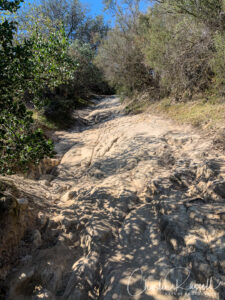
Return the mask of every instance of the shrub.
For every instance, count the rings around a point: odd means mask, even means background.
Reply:
[[[45,156],[53,156],[53,146],[51,141],[47,141],[40,130],[34,130],[33,125],[32,113],[27,111],[25,106],[21,100],[25,88],[29,79],[32,75],[34,70],[31,64],[33,41],[26,41],[22,44],[14,43],[14,37],[16,30],[16,23],[3,18],[0,24],[0,69],[1,67],[0,80],[1,85],[0,88],[0,173],[12,173],[19,170],[23,171],[27,169],[31,163],[37,163]],[[14,12],[19,8],[20,1],[4,1],[0,3],[0,10]]]
[[[31,164],[37,164],[46,156],[53,156],[53,145],[51,141],[46,140],[41,130],[39,129],[35,130],[33,127],[32,113],[27,111],[25,105],[20,101],[14,101],[8,101],[0,104],[0,143],[0,173],[6,173],[10,174],[14,172],[22,171],[26,171]]]
[[[134,39],[135,37],[133,32],[128,30],[124,32],[118,27],[110,31],[106,39],[102,43],[99,48],[97,56],[95,62],[98,67],[104,71],[105,77],[113,87],[114,85],[118,91],[122,92],[129,93],[135,90],[139,90],[143,89],[152,82],[152,77],[149,68],[145,66],[144,62],[144,58],[137,44]]]
[[[97,66],[93,64],[94,59],[96,54],[96,50],[92,46],[91,44],[87,43],[83,43],[77,40],[70,45],[69,54],[72,59],[77,61],[78,66],[74,72],[72,80],[70,84],[70,89],[77,97],[81,96],[85,97],[89,92],[107,93],[109,89],[107,84],[104,79],[101,72]]]
[[[219,90],[224,97],[225,95],[225,33],[222,34],[218,33],[217,33],[214,38],[215,48],[216,50],[213,57],[212,62],[213,71],[215,72],[215,78],[216,88],[219,89]]]
[[[209,87],[213,73],[210,66],[210,57],[212,57],[213,50],[212,35],[204,24],[197,24],[191,16],[172,15],[168,14],[164,15],[164,10],[163,6],[156,6],[150,13],[141,20],[142,28],[142,32],[145,42],[142,46],[142,50],[145,55],[147,65],[153,69],[155,73],[159,76],[161,89],[163,96],[172,93],[179,99],[185,93],[191,98],[193,94],[205,90]]]

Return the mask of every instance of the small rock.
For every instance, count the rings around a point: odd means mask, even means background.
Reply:
[[[27,255],[23,257],[22,256],[21,261],[23,264],[27,264],[31,262],[32,260],[32,256],[31,255]]]
[[[42,175],[40,179],[42,180],[46,180],[46,181],[50,182],[56,177],[54,175],[48,174],[44,174],[46,175]]]
[[[40,225],[42,229],[46,224],[48,220],[47,216],[44,214],[44,213],[40,212],[38,214],[38,222]]]
[[[216,256],[212,254],[208,254],[210,255],[207,255],[207,260],[211,262],[210,263],[213,267],[217,267],[218,263],[218,260]]]
[[[215,183],[214,190],[214,192],[220,196],[225,199],[225,181],[221,181],[223,182],[219,182]]]
[[[178,249],[178,244],[176,239],[172,238],[171,240],[170,238],[170,243],[174,251],[177,251]]]
[[[198,167],[196,174],[196,178],[199,180],[204,180],[208,181],[209,179],[215,175],[213,170],[206,164],[205,165]]]
[[[29,203],[27,199],[25,198],[19,198],[21,199],[17,199],[18,205],[19,203],[20,208],[25,209],[27,208]]]
[[[42,244],[42,240],[40,231],[36,229],[35,231],[34,229],[33,236],[33,245],[35,249],[41,246]]]
[[[220,213],[218,214],[220,218],[220,220],[224,221],[225,223],[225,211],[224,213]]]
[[[220,266],[224,269],[225,267],[225,252],[223,248],[221,248],[217,250],[216,253]]]
[[[55,300],[55,298],[51,292],[46,289],[45,289],[42,287],[36,287],[36,289],[32,298],[34,300]]]
[[[75,191],[70,191],[66,192],[63,196],[61,200],[64,202],[68,201],[76,197],[77,196],[77,192]]]
[[[43,180],[42,183],[43,181],[43,185],[47,186],[51,186],[51,183],[47,180]]]
[[[1,214],[5,213],[9,213],[11,211],[15,210],[18,206],[18,201],[13,196],[9,195],[5,195],[1,193],[0,194],[0,212]]]

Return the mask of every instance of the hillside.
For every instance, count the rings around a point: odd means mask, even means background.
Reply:
[[[0,0],[0,269],[0,300],[165,300],[225,300],[225,50],[225,0],[30,0]]]
[[[224,155],[215,150],[212,140],[207,139],[192,128],[178,126],[171,121],[146,113],[133,116],[124,113],[124,108],[116,97],[108,97],[97,103],[95,107],[86,109],[79,112],[88,125],[75,127],[69,131],[56,132],[57,139],[56,148],[61,159],[59,165],[52,170],[50,174],[41,176],[38,180],[24,179],[15,175],[11,177],[17,188],[23,187],[23,192],[31,197],[27,199],[30,208],[37,212],[35,230],[27,229],[26,239],[21,240],[19,247],[20,257],[5,281],[5,289],[9,291],[7,299],[117,299],[150,299],[174,299],[176,295],[180,299],[187,299],[196,293],[198,299],[223,299],[225,294],[223,282],[224,258],[224,232],[225,168]],[[207,283],[212,278],[214,288]],[[181,287],[176,288],[176,280]]]

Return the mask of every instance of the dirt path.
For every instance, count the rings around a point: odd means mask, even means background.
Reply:
[[[58,141],[55,148],[62,157],[61,162],[51,175],[43,176],[40,181],[25,180],[15,177],[15,183],[35,198],[35,206],[40,210],[38,218],[39,229],[33,233],[32,248],[28,251],[22,251],[20,262],[10,275],[8,281],[10,286],[8,299],[52,299],[70,300],[89,299],[109,300],[144,299],[225,299],[225,157],[212,151],[212,143],[189,128],[178,127],[171,122],[146,114],[131,116],[125,115],[117,98],[111,97],[104,99],[93,108],[84,110],[80,113],[88,126],[78,127],[68,132],[57,132]],[[23,250],[30,241],[23,241]]]

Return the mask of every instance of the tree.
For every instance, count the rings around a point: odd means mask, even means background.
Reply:
[[[174,95],[176,99],[191,99],[194,94],[210,90],[214,84],[222,90],[224,79],[224,52],[225,0],[168,0],[148,1],[155,3],[145,15],[139,12],[139,0],[104,0],[105,7],[116,16],[116,27],[110,32],[105,40],[100,46],[96,62],[104,71],[107,79],[113,84],[131,91],[151,88],[160,86],[160,96]]]
[[[105,6],[105,10],[111,12],[113,16],[117,17],[116,18],[116,22],[118,27],[125,31],[128,30],[132,30],[137,32],[138,23],[138,19],[140,15],[140,4],[141,0],[104,0],[103,2]]]
[[[147,65],[153,69],[158,75],[160,79],[160,85],[162,93],[166,94],[171,93],[179,99],[184,93],[191,98],[194,93],[205,91],[210,86],[213,73],[210,64],[210,59],[213,54],[213,49],[212,34],[206,25],[202,23],[196,23],[192,16],[188,15],[187,16],[176,14],[165,13],[165,6],[161,4],[154,7],[146,16],[142,17],[142,32],[141,36],[144,40],[142,47]]]
[[[120,28],[116,27],[116,28],[109,32],[108,36],[102,43],[99,48],[97,57],[95,61],[98,67],[99,67],[103,70],[107,80],[114,86],[119,90],[128,93],[135,90],[140,90],[145,88],[152,83],[152,77],[150,73],[150,69],[143,64],[144,58],[135,40],[134,34],[130,31],[123,32]]]
[[[63,1],[57,0],[42,0],[41,5],[39,9],[43,15],[51,20],[54,25],[57,21],[64,25],[67,37],[71,40],[75,40],[77,39],[84,43],[89,43],[95,47],[98,45],[100,39],[106,35],[109,27],[105,24],[102,16],[97,16],[96,18],[92,18],[87,16],[88,10],[81,4],[79,0],[67,0]]]
[[[77,60],[72,60],[68,53],[69,47],[69,42],[63,26],[60,22],[57,22],[57,28],[49,19],[40,12],[33,18],[27,18],[27,19],[20,28],[21,32],[25,30],[30,42],[32,40],[32,57],[29,62],[32,66],[32,75],[28,81],[27,86],[27,90],[32,96],[33,100],[38,107],[42,107],[45,103],[45,96],[46,92],[54,92],[55,88],[67,83],[73,78],[73,73],[77,66]]]
[[[98,53],[95,62],[97,66],[103,70],[106,78],[112,86],[116,87],[117,90],[122,91],[128,94],[136,90],[142,90],[150,86],[151,87],[156,85],[152,75],[151,70],[144,62],[144,56],[141,50],[139,42],[137,38],[139,34],[139,23],[140,9],[139,11],[140,0],[129,0],[117,1],[105,0],[105,9],[113,13],[116,17],[116,27],[110,31],[107,36],[102,42],[98,50]]]
[[[0,24],[0,67],[1,71],[0,76],[0,159],[0,173],[11,173],[20,170],[24,170],[32,163],[38,163],[45,155],[49,156],[53,155],[53,147],[52,142],[46,140],[41,130],[35,130],[33,126],[32,113],[27,111],[25,106],[21,100],[21,96],[26,85],[27,79],[31,75],[32,71],[30,60],[32,56],[32,41],[25,41],[23,45],[15,44],[13,39],[16,31],[16,23],[3,18]],[[19,7],[20,1],[8,1],[4,0],[0,2],[0,11],[7,12],[15,12]]]
[[[96,53],[95,49],[93,49],[89,43],[83,43],[76,39],[70,46],[69,54],[74,61],[75,58],[78,62],[78,66],[73,75],[73,79],[70,86],[70,89],[79,93],[84,96],[88,94],[88,92],[93,91],[99,91],[104,92],[106,85],[102,77],[102,74],[98,68],[93,63]]]
[[[225,0],[197,0],[199,1],[193,0],[160,0],[156,2],[163,4],[167,4],[163,6],[169,12],[182,14],[189,15],[193,17],[197,20],[206,24],[210,28],[214,31],[219,30],[223,31],[225,28]]]
[[[56,21],[60,21],[64,24],[66,33],[68,38],[75,38],[76,35],[79,27],[84,21],[85,17],[85,11],[81,4],[78,0],[68,0],[64,1],[58,0],[42,0],[40,9],[43,15],[51,20],[53,24],[56,24]]]

